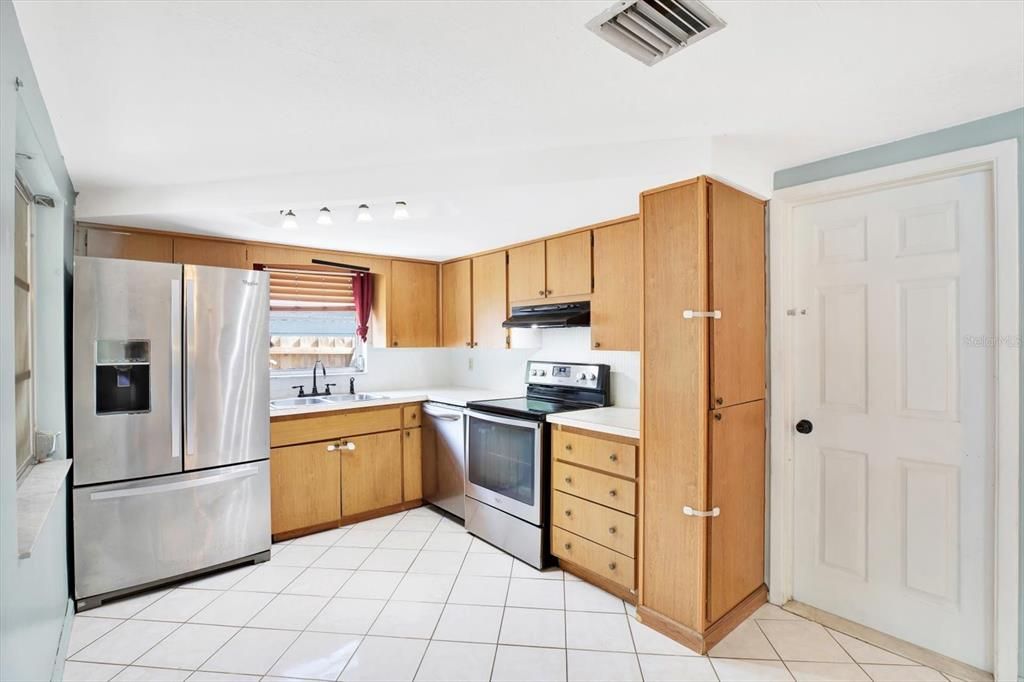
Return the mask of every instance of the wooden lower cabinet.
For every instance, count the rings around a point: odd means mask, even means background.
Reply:
[[[423,495],[422,454],[422,439],[421,428],[413,428],[402,431],[402,465],[403,501],[409,501],[422,499]]]
[[[592,432],[586,432],[555,424],[552,430],[551,551],[563,568],[631,602],[636,602],[638,546],[636,463],[638,444],[636,440]]]
[[[348,517],[380,508],[402,503],[403,467],[401,430],[341,439],[341,517]],[[355,447],[351,450],[346,447],[351,444]]]
[[[271,481],[271,533],[276,535],[298,529],[324,525],[337,521],[339,516],[341,493],[341,464],[338,454],[327,450],[332,441],[273,448],[270,453]]]
[[[272,536],[277,540],[315,532],[339,525],[418,505],[422,497],[422,479],[420,409],[418,404],[343,410],[273,418],[271,425],[271,498]]]

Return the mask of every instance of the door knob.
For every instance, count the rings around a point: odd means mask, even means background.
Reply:
[[[806,419],[800,419],[795,426],[796,431],[801,434],[810,434],[813,430],[813,426],[812,422]]]

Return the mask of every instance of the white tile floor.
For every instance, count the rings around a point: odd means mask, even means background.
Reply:
[[[700,656],[634,620],[632,608],[617,598],[556,569],[541,573],[474,538],[427,507],[274,545],[271,562],[241,568],[105,605],[75,617],[64,680],[409,680],[518,682],[532,680],[756,681],[948,680],[942,674],[767,604],[705,656]]]

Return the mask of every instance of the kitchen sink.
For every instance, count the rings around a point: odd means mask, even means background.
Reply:
[[[357,393],[355,394],[340,394],[325,396],[321,398],[328,402],[339,402],[362,401],[378,400],[385,399],[389,396],[369,393]]]
[[[297,397],[293,398],[270,400],[270,406],[273,409],[279,409],[323,404],[328,401],[321,397]]]

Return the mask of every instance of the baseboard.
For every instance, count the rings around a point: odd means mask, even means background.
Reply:
[[[974,682],[992,682],[993,674],[895,637],[795,600],[791,600],[781,607],[787,611],[905,658],[959,679]]]
[[[767,587],[763,584],[702,632],[697,631],[673,620],[645,606],[638,606],[637,615],[639,621],[700,654],[705,654],[767,601]]]
[[[69,644],[72,630],[75,611],[74,601],[69,598],[67,604],[58,647],[51,674],[51,682],[61,682],[64,677],[64,672],[65,660],[67,657]]]

